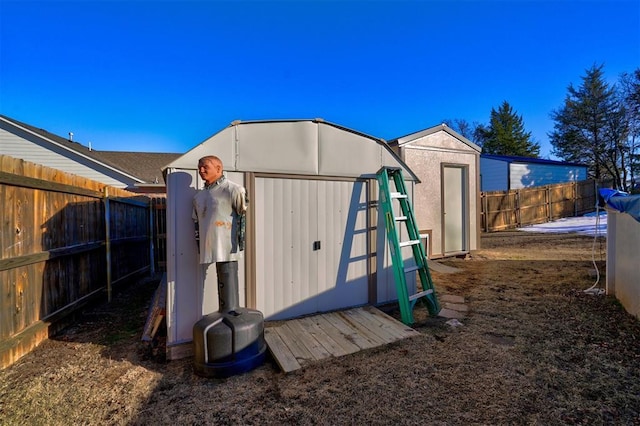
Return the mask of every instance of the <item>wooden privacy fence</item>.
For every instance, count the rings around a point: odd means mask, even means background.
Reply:
[[[551,221],[560,218],[577,216],[594,211],[597,200],[596,184],[594,180],[584,180],[586,181],[573,182],[506,191],[481,192],[481,224],[483,232],[492,232]]]
[[[151,198],[152,215],[153,219],[153,228],[154,256],[155,266],[157,271],[166,271],[166,246],[167,236],[166,231],[167,227],[166,218],[166,209],[167,205],[166,201],[166,197],[156,197]]]
[[[53,169],[5,156],[0,156],[0,338],[0,368],[4,368],[32,349],[54,331],[51,326],[96,296],[105,293],[110,301],[113,286],[144,271],[152,272],[152,258],[150,203],[146,197]]]

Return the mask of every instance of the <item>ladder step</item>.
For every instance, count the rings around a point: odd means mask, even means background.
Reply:
[[[404,268],[405,275],[407,273],[408,273],[421,269],[421,266],[415,265],[413,266]]]
[[[401,247],[405,247],[420,244],[420,240],[409,240],[411,241],[400,242],[399,245]]]
[[[406,221],[408,219],[407,216],[397,216],[399,217],[395,217],[395,221],[397,222]]]
[[[422,297],[433,293],[433,289],[429,289],[415,294],[409,297],[409,301],[412,301],[418,299]]]
[[[392,199],[404,199],[408,198],[407,194],[403,194],[399,192],[392,192],[394,193],[390,193],[391,200]]]

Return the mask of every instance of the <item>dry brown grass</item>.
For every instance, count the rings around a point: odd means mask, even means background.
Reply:
[[[147,280],[118,295],[114,302],[85,312],[80,323],[55,339],[51,339],[11,367],[0,372],[0,424],[28,424],[406,424],[464,425],[473,424],[640,424],[640,322],[629,314],[611,297],[585,295],[582,291],[593,283],[591,258],[592,238],[571,235],[548,235],[511,232],[483,235],[483,249],[467,260],[448,260],[446,264],[460,268],[459,274],[432,274],[438,292],[464,296],[471,311],[461,327],[452,328],[442,319],[428,318],[424,307],[416,307],[417,328],[421,336],[337,359],[332,359],[284,376],[271,361],[250,373],[223,380],[204,379],[192,374],[191,359],[163,363],[150,355],[139,339],[155,283]],[[597,243],[596,254],[602,269],[604,244]]]

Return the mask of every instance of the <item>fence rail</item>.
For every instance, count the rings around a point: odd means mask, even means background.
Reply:
[[[58,321],[98,295],[106,295],[110,299],[113,285],[126,282],[132,276],[152,269],[152,243],[151,212],[149,198],[43,166],[6,156],[0,156],[0,305],[0,368],[6,367],[28,352],[55,330]]]
[[[594,211],[597,199],[596,183],[593,179],[584,181],[565,183],[508,191],[481,192],[481,224],[483,232],[492,232],[551,221],[559,218],[577,216]]]

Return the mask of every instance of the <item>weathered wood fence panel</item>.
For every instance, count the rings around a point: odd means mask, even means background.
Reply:
[[[166,210],[167,206],[166,197],[155,197],[151,199],[152,205],[153,222],[152,226],[153,228],[154,256],[155,264],[158,271],[166,271],[167,236],[166,232],[167,228],[166,217]]]
[[[0,368],[7,366],[29,351],[54,330],[59,320],[96,296],[106,294],[110,297],[112,286],[133,275],[151,269],[151,224],[149,198],[83,178],[7,156],[0,157]]]
[[[516,228],[527,225],[542,223],[564,217],[578,216],[595,210],[597,195],[595,181],[591,180],[574,182],[507,191],[481,192],[481,215],[482,231],[491,232]]]

